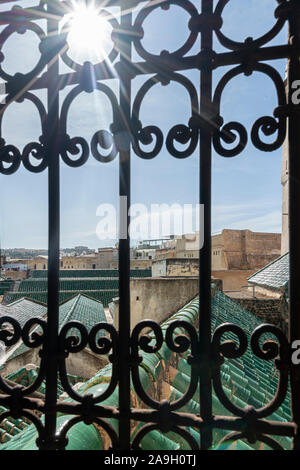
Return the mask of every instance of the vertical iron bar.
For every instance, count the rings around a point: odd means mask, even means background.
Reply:
[[[59,96],[57,87],[59,70],[58,60],[53,60],[48,66],[48,116],[46,128],[46,136],[47,158],[49,163],[48,178],[48,202],[49,206],[48,221],[49,225],[48,229],[49,233],[48,240],[48,319],[47,334],[45,344],[46,366],[45,422],[46,441],[45,445],[45,449],[55,449],[56,417],[57,387],[57,369],[59,306],[59,268],[60,226],[60,183],[58,135],[59,135]],[[53,44],[55,44],[55,38],[58,32],[58,22],[55,16],[55,10],[49,1],[46,7],[50,17],[47,20],[47,35],[53,37]]]
[[[201,70],[200,97],[200,104],[201,122],[206,124],[200,126],[200,208],[203,203],[204,213],[204,227],[199,226],[203,233],[204,246],[200,249],[199,262],[199,349],[202,365],[200,376],[200,415],[204,421],[208,424],[212,416],[212,394],[210,360],[211,336],[211,130],[209,121],[211,114],[212,78],[212,72],[209,66]],[[212,31],[209,24],[202,30],[201,41],[201,51],[208,54],[212,48]],[[201,450],[208,449],[212,444],[212,430],[208,427],[204,427],[201,431]],[[202,9],[201,13],[205,15],[210,15],[213,10],[213,4],[212,0],[202,0]]]
[[[289,41],[294,47],[294,52],[289,60],[288,73],[288,97],[290,109],[288,124],[289,171],[289,239],[290,273],[290,281],[289,285],[290,297],[289,338],[291,345],[294,340],[300,340],[300,292],[299,288],[300,282],[300,245],[299,241],[300,227],[300,149],[300,114],[299,105],[293,104],[292,99],[293,88],[292,85],[295,80],[300,80],[299,46],[300,36],[300,16],[299,0],[292,0],[290,7],[289,30]],[[293,446],[295,450],[300,450],[300,402],[299,398],[300,390],[300,373],[299,366],[292,366],[291,371],[291,398],[292,418],[297,426],[297,432],[293,442]]]
[[[120,412],[119,431],[119,445],[121,450],[129,450],[130,446],[130,410],[131,406],[130,399],[130,237],[128,231],[130,221],[129,214],[129,210],[131,198],[131,177],[129,127],[131,112],[131,79],[128,73],[129,68],[128,65],[131,59],[131,41],[128,34],[131,28],[132,18],[132,14],[130,13],[129,2],[123,2],[127,5],[121,5],[121,10],[120,53],[120,67],[119,71],[120,87],[120,132],[118,137],[120,146],[119,175],[120,215],[119,263],[119,359],[118,363],[119,373],[119,408]],[[126,239],[124,235],[122,232],[126,232]]]

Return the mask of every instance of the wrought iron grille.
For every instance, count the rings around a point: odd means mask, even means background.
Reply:
[[[251,442],[261,441],[276,449],[281,448],[272,435],[292,437],[294,449],[300,449],[300,380],[299,367],[291,365],[291,341],[300,338],[300,275],[300,246],[298,242],[300,203],[300,155],[299,110],[291,101],[291,86],[294,80],[300,79],[300,0],[274,0],[275,20],[272,28],[259,38],[236,42],[222,33],[222,14],[229,0],[204,0],[200,1],[180,0],[99,0],[95,1],[104,15],[107,7],[119,7],[120,21],[110,15],[113,47],[108,59],[112,66],[105,60],[95,65],[88,62],[81,65],[70,59],[66,45],[66,33],[59,29],[60,21],[73,5],[70,1],[40,0],[39,4],[32,8],[12,7],[0,13],[0,24],[4,27],[0,35],[0,50],[14,32],[31,30],[40,38],[40,60],[30,73],[9,75],[1,63],[0,76],[5,83],[7,99],[0,109],[0,126],[7,109],[12,102],[30,101],[38,110],[42,126],[42,136],[39,142],[29,142],[22,151],[11,142],[0,141],[0,172],[5,175],[14,174],[22,164],[29,172],[48,171],[49,213],[48,320],[32,319],[23,328],[12,318],[0,318],[0,324],[9,323],[12,329],[1,331],[1,338],[9,347],[21,338],[30,349],[42,346],[38,378],[28,387],[13,387],[0,377],[0,404],[9,410],[0,416],[27,417],[38,430],[38,449],[65,449],[68,432],[78,422],[95,423],[109,434],[113,449],[136,449],[145,435],[154,429],[179,433],[194,450],[200,447],[185,427],[194,427],[200,431],[202,449],[211,448],[213,428],[229,430],[226,439],[247,439]],[[142,322],[130,331],[129,238],[119,241],[119,293],[120,309],[118,330],[103,323],[96,325],[88,332],[83,325],[70,323],[59,332],[58,325],[59,305],[60,159],[73,168],[83,166],[91,153],[100,163],[119,157],[120,182],[119,195],[127,197],[127,211],[130,205],[130,170],[131,152],[144,159],[155,158],[164,146],[174,158],[187,158],[200,144],[200,204],[204,205],[204,245],[200,252],[199,298],[201,309],[198,329],[183,321],[171,324],[164,339],[159,325],[152,321]],[[266,152],[279,149],[285,138],[288,127],[289,145],[290,187],[290,296],[289,339],[275,326],[263,325],[254,331],[249,346],[261,360],[275,359],[279,373],[278,389],[275,397],[262,408],[240,408],[225,395],[220,378],[220,368],[224,358],[241,358],[249,344],[244,331],[234,324],[223,324],[211,335],[211,163],[212,148],[222,157],[234,157],[244,149],[249,138],[257,149]],[[156,353],[164,341],[174,352],[183,352],[190,348],[191,382],[183,397],[175,402],[159,402],[150,397],[142,387],[139,377],[139,350]],[[276,89],[278,104],[272,116],[259,117],[253,125],[250,135],[240,122],[224,123],[221,114],[222,95],[227,84],[238,75],[250,76],[256,70],[270,79]],[[157,83],[167,84],[175,81],[187,90],[191,104],[191,117],[187,125],[179,124],[171,129],[165,137],[160,129],[154,125],[144,127],[139,117],[141,105],[150,89]],[[173,53],[152,54],[142,46],[143,25],[146,18],[159,8],[167,9],[175,4],[190,15],[189,27],[190,33],[185,44]],[[90,144],[82,137],[70,137],[67,132],[67,117],[72,102],[83,91],[90,92],[97,88],[109,98],[113,113],[111,132],[101,130],[95,134]],[[79,394],[69,385],[66,373],[66,359],[69,354],[81,351],[87,344],[96,355],[108,354],[112,365],[111,383],[100,397]],[[291,423],[280,423],[267,418],[284,402],[290,381],[292,418]],[[284,58],[288,60],[288,94],[280,74],[267,62]],[[197,416],[179,411],[196,393],[199,383],[200,411]],[[233,416],[214,416],[212,409],[212,386],[220,401]],[[133,409],[130,402],[130,379],[147,409]],[[275,46],[269,44],[288,22],[289,35],[287,44]],[[181,72],[194,69],[200,71],[201,78],[199,91]],[[136,76],[151,75],[140,89],[132,103],[132,81]],[[71,399],[70,404],[57,399],[57,375]],[[57,412],[74,415],[58,433],[56,429]],[[117,388],[119,399],[118,406],[103,406],[102,402]],[[130,420],[146,423],[132,441],[130,436]],[[213,73],[225,66],[231,66],[213,90]],[[119,98],[103,81],[117,78],[120,84]],[[155,345],[149,344],[141,332],[150,326],[155,335]],[[33,92],[42,89],[47,91],[47,110]],[[262,346],[260,340],[266,331],[277,337],[277,344],[267,342]],[[45,401],[32,395],[46,379]],[[74,86],[60,107],[60,92],[67,84]],[[58,57],[72,69],[68,74],[59,74]],[[179,340],[173,338],[175,327],[182,327],[188,334]],[[200,53],[187,55],[200,37],[201,43]],[[226,48],[226,52],[216,53],[213,48],[213,39]],[[237,341],[221,341],[225,332],[233,332]],[[118,432],[106,421],[107,417],[119,420]],[[33,325],[40,325],[43,332],[40,336],[32,336]],[[72,328],[77,329],[80,339],[66,337]],[[140,63],[132,60],[133,46],[141,58]],[[48,23],[45,31],[35,22],[42,18]],[[100,330],[108,334],[100,343],[96,338]],[[187,144],[186,151],[177,150],[175,143]],[[266,143],[261,136],[274,136],[273,143]],[[143,150],[141,144],[153,144],[151,152]],[[107,141],[111,149],[108,156],[100,152],[108,147]],[[143,5],[133,22],[134,9]],[[45,419],[40,419],[36,412],[42,413]],[[230,151],[225,144],[232,144]]]

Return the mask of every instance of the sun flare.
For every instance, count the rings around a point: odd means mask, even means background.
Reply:
[[[106,58],[109,51],[109,47],[111,43],[111,33],[112,29],[110,24],[107,19],[99,14],[95,7],[91,6],[79,6],[77,5],[69,16],[68,21],[68,34],[67,40],[69,47],[74,53],[78,57],[84,56],[85,60],[88,60],[92,62],[99,62]]]

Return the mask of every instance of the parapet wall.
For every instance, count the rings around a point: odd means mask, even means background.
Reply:
[[[282,298],[278,299],[271,299],[255,298],[251,299],[243,298],[234,298],[234,301],[238,302],[244,309],[251,312],[261,319],[266,323],[273,324],[277,326],[287,333],[287,326],[288,306],[283,296]]]
[[[132,326],[144,319],[151,319],[159,323],[165,320],[185,305],[197,295],[199,290],[198,282],[198,277],[193,277],[183,278],[150,278],[131,280],[130,284],[131,290],[131,316]]]

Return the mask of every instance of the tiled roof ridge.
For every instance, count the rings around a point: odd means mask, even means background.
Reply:
[[[9,356],[6,358],[9,360],[13,358],[19,356],[15,354],[18,349],[23,347],[24,345],[24,344],[21,338],[15,346],[17,346],[10,349]],[[35,333],[40,327],[40,325],[36,325],[34,329],[33,328],[32,333]],[[47,316],[47,312],[46,311],[42,318],[44,318]],[[68,318],[70,313],[69,311],[66,317]],[[65,324],[65,320],[64,319],[63,324]],[[69,300],[71,300],[70,298]]]
[[[38,304],[42,306],[47,306],[47,304],[41,301],[34,299],[26,297],[22,297],[18,299],[17,299],[14,301],[5,305],[6,307],[10,307],[17,303],[19,303],[24,300]]]
[[[79,292],[78,296],[79,295],[83,297],[85,297],[89,300],[91,300],[101,304],[103,307],[103,302],[98,299],[92,297],[86,294],[86,292],[88,292],[90,291],[87,291],[83,292]]]
[[[69,301],[74,300],[74,298],[82,294],[79,292],[74,291],[74,295],[73,296],[69,298],[64,300],[64,301],[59,304],[59,306],[61,306],[68,302],[71,302]],[[47,292],[46,290],[45,292]],[[60,292],[62,292],[61,290]],[[72,292],[71,290],[70,292]]]
[[[288,253],[290,252],[286,252],[286,253],[277,258],[259,270],[247,278],[247,280],[249,280],[255,276],[269,267],[277,262],[281,259],[290,254]]]
[[[14,301],[6,305],[6,307],[10,307],[14,305],[15,304],[16,304],[25,299],[26,298],[20,298],[18,299],[17,299]]]
[[[65,325],[67,322],[71,317],[74,311],[76,306],[78,305],[81,295],[82,294],[77,294],[77,296],[72,298],[73,301],[74,299],[74,302],[64,319],[61,326]],[[69,301],[71,300],[70,298]]]

